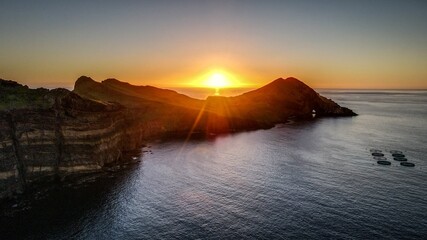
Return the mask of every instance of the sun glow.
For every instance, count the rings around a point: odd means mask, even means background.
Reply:
[[[225,75],[219,72],[214,72],[216,73],[211,74],[205,82],[204,84],[209,87],[212,88],[222,88],[229,87],[231,84]]]
[[[215,90],[215,95],[220,95],[220,91],[223,90],[222,92],[226,92],[224,89],[229,89],[246,88],[251,85],[238,80],[242,77],[241,76],[230,72],[223,69],[217,68],[202,72],[201,74],[196,76],[193,81],[189,82],[187,86],[198,88],[206,88],[210,89]]]

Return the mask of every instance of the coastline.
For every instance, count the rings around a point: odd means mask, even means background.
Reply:
[[[170,90],[146,86],[135,86],[113,79],[108,79],[100,83],[83,76],[78,79],[73,92],[63,89],[32,89],[12,81],[0,80],[0,90],[5,93],[1,98],[0,123],[0,147],[2,151],[0,155],[0,198],[12,197],[16,194],[25,193],[34,182],[45,177],[58,182],[72,174],[109,171],[127,163],[126,153],[139,151],[146,142],[153,139],[187,139],[191,137],[209,138],[219,134],[226,134],[238,132],[272,128],[277,124],[285,123],[290,119],[297,121],[313,119],[312,112],[316,108],[316,117],[340,117],[357,115],[351,110],[340,106],[331,100],[321,96],[302,82],[294,78],[278,79],[260,89],[251,91],[235,97],[225,97],[219,96],[209,97],[205,100],[197,100]]]

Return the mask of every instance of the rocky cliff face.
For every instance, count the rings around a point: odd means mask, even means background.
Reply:
[[[125,108],[117,104],[103,103],[81,98],[76,94],[64,89],[57,89],[53,90],[39,89],[33,90],[15,83],[0,80],[0,90],[2,97],[2,107],[0,111],[0,196],[14,191],[23,191],[29,183],[41,177],[51,176],[58,179],[69,173],[93,171],[98,171],[108,165],[120,163],[123,152],[137,148],[142,144],[142,134],[135,125],[134,119],[129,118]]]

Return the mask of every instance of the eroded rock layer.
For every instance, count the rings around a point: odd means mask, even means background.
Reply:
[[[59,178],[69,173],[93,171],[97,171],[106,166],[120,163],[123,152],[137,148],[142,144],[142,133],[138,129],[135,121],[127,116],[127,109],[117,104],[103,103],[81,98],[76,94],[63,89],[58,90],[33,90],[16,84],[14,93],[9,92],[9,96],[18,97],[22,94],[26,96],[39,95],[29,101],[23,101],[19,107],[4,107],[0,114],[0,188],[3,194],[17,190],[22,192],[29,183],[40,177],[51,176]],[[43,100],[44,106],[37,103],[38,97]],[[3,85],[2,93],[6,92]]]

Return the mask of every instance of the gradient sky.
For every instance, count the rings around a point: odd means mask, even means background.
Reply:
[[[86,75],[98,80],[112,77],[140,85],[148,84],[163,87],[175,87],[191,82],[213,69],[220,69],[233,75],[240,82],[259,86],[279,77],[295,76],[314,88],[396,88],[427,89],[427,0],[329,1],[325,0],[303,1],[252,1],[248,0],[206,1],[201,0],[187,1],[42,1],[15,1],[1,0],[0,5],[0,78],[11,79],[33,87],[71,87],[79,75]]]

